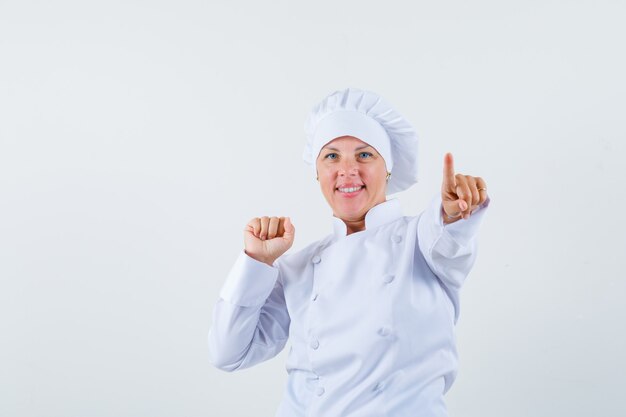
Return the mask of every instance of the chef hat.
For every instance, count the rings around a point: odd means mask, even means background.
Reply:
[[[386,193],[391,194],[405,190],[417,182],[417,136],[412,126],[380,96],[372,92],[354,88],[349,88],[333,92],[314,107],[305,123],[306,145],[302,156],[305,162],[311,165],[316,174],[316,161],[322,147],[337,137],[352,135],[375,148],[385,161],[387,169],[391,174],[387,186]]]

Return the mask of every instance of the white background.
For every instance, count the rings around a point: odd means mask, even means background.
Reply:
[[[417,215],[440,189],[443,153],[452,151],[458,172],[486,178],[492,202],[480,233],[480,254],[462,292],[462,310],[458,327],[459,378],[446,397],[451,417],[623,416],[626,409],[626,346],[624,186],[626,91],[626,4],[622,1],[441,1],[435,2],[295,1],[0,1],[0,416],[273,416],[282,395],[287,347],[276,358],[246,370],[226,374],[208,363],[206,337],[219,289],[243,245],[242,230],[251,217],[266,215],[291,216],[296,229],[295,251],[331,232],[330,211],[309,168],[302,160],[304,120],[312,106],[332,91],[350,86],[378,92],[416,126],[420,139],[420,183],[398,196],[406,215]]]

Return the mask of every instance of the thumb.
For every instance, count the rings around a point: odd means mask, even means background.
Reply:
[[[284,225],[285,229],[285,231],[283,235],[283,238],[291,242],[293,240],[295,233],[295,228],[291,222],[290,217],[286,217]]]
[[[460,213],[467,209],[467,203],[461,199],[450,201],[442,201],[443,208],[447,215],[451,217],[459,217]]]

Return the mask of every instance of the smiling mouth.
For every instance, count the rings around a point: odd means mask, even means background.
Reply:
[[[342,187],[336,188],[336,191],[341,193],[344,194],[354,194],[360,191],[365,188],[365,185],[361,185],[363,186],[353,187]]]

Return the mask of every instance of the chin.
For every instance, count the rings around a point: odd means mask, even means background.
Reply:
[[[367,205],[363,202],[349,201],[340,201],[335,203],[333,206],[334,211],[338,213],[343,213],[348,217],[352,217],[357,216],[361,213],[366,210]]]

